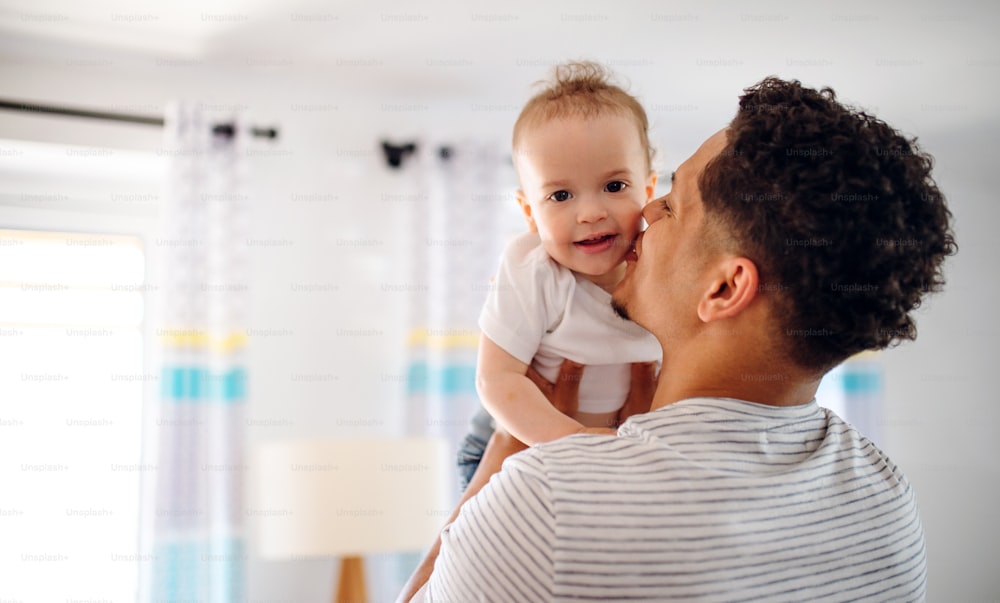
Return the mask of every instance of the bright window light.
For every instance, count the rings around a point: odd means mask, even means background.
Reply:
[[[144,256],[140,238],[117,235],[0,230],[0,519],[0,600],[37,601],[135,601],[139,562],[137,553],[140,479],[145,467],[141,466],[141,416],[144,384],[156,378],[143,373],[143,302]]]

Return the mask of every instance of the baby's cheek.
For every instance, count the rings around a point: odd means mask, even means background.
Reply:
[[[641,211],[636,214],[634,219],[631,222],[631,228],[630,228],[633,238],[640,232],[642,228],[642,224],[643,216]]]

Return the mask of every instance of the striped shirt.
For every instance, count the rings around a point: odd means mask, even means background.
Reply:
[[[926,563],[923,531],[910,483],[882,451],[832,412],[813,403],[792,407],[774,407],[731,399],[699,398],[678,402],[628,420],[619,430],[619,436],[577,435],[538,445],[509,458],[502,469],[443,532],[441,551],[428,586],[429,600],[437,602],[646,601],[917,601],[925,599]]]

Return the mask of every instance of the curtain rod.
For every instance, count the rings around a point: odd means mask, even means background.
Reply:
[[[19,101],[14,101],[0,98],[0,109],[65,116],[89,118],[157,126],[164,126],[164,118],[73,108]],[[255,137],[274,139],[278,137],[278,130],[273,128],[250,127],[250,133]],[[215,124],[212,129],[215,134],[232,137],[236,131],[232,123]]]

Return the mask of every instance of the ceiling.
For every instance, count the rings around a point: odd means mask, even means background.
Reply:
[[[844,99],[863,105],[913,133],[977,126],[997,118],[994,100],[1000,90],[1000,45],[995,34],[1000,27],[999,5],[980,1],[844,1],[835,3],[714,1],[637,2],[593,0],[551,5],[531,0],[467,3],[386,1],[376,4],[295,0],[175,0],[169,4],[146,0],[35,0],[27,7],[23,1],[0,0],[0,36],[17,42],[19,52],[49,48],[84,48],[210,64],[272,65],[343,73],[356,93],[413,98],[458,98],[516,108],[524,101],[532,83],[545,75],[550,65],[571,58],[595,58],[612,66],[641,98],[654,118],[682,126],[703,120],[719,125],[731,115],[740,89],[770,74],[799,78],[809,85],[832,85]],[[10,41],[0,51],[13,52]]]

